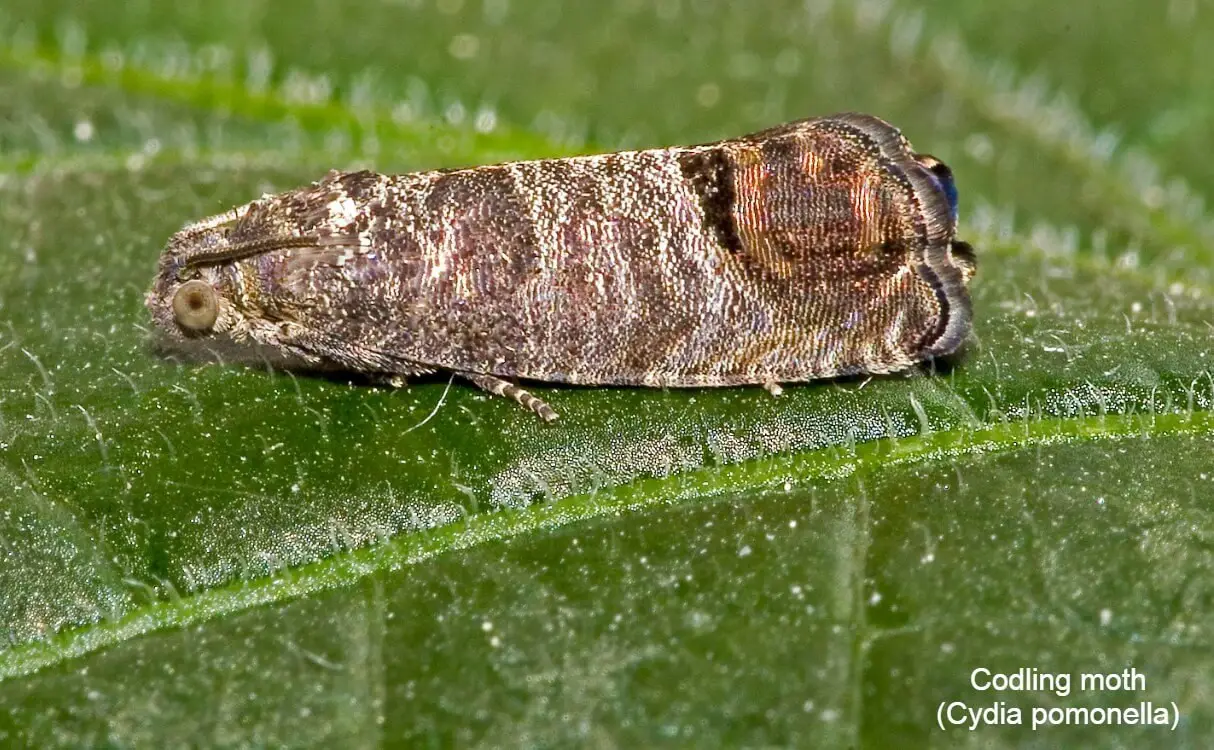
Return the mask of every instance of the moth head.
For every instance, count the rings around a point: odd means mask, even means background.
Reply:
[[[257,276],[248,264],[243,269],[240,263],[275,249],[265,238],[279,235],[263,235],[257,242],[242,238],[248,228],[238,231],[237,227],[249,212],[255,209],[265,218],[272,218],[274,207],[255,203],[188,226],[171,238],[161,256],[157,275],[144,301],[152,316],[158,347],[189,359],[229,361],[260,361],[284,365],[282,351],[274,345],[282,330],[282,322],[268,319],[261,307],[258,290],[248,282]],[[299,244],[300,237],[286,237],[284,245]]]
[[[229,264],[191,264],[189,259],[201,250],[214,250],[223,248],[226,242],[226,227],[221,225],[202,230],[190,226],[173,236],[162,255],[153,285],[144,301],[151,314],[161,346],[179,351],[202,350],[212,343],[224,343],[245,325],[243,312],[234,304],[236,279]]]
[[[333,190],[326,180],[305,188],[269,196],[185,227],[170,239],[160,258],[159,270],[145,302],[153,317],[160,347],[192,359],[253,362],[285,367],[315,367],[317,359],[296,345],[306,321],[300,321],[319,267],[336,264],[362,246],[358,235],[349,231],[342,202],[333,197]]]

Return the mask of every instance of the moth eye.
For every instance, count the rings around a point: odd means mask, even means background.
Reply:
[[[211,330],[217,318],[218,308],[215,292],[209,283],[196,279],[184,283],[174,295],[172,306],[176,321],[181,327],[191,331],[200,332]]]

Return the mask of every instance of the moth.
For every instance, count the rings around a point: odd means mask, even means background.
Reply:
[[[843,114],[795,122],[715,143],[392,175],[334,171],[311,185],[271,195],[186,226],[169,240],[146,301],[163,346],[190,355],[293,369],[352,371],[387,380],[448,371],[492,393],[511,398],[550,422],[558,413],[515,381],[662,387],[763,386],[778,396],[781,385],[850,374],[888,373],[955,351],[971,331],[970,283],[977,264],[972,246],[956,239],[958,195],[951,169],[931,155],[916,153],[897,129],[872,115]]]

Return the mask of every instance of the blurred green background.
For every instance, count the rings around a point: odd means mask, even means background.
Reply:
[[[0,744],[16,746],[425,746],[1208,747],[1214,739],[1214,386],[1211,301],[1214,219],[1204,200],[1214,187],[1214,9],[1206,2],[765,1],[321,0],[7,0],[0,9],[0,634]],[[954,168],[962,194],[962,232],[978,251],[975,335],[963,357],[941,372],[790,387],[779,401],[761,391],[536,388],[564,417],[548,427],[513,404],[441,378],[397,391],[239,368],[175,365],[151,354],[142,300],[164,240],[183,223],[344,167],[397,171],[704,141],[842,109],[878,113]],[[1072,673],[1140,671],[1148,683],[1140,692],[978,692],[968,681],[974,668]],[[1027,726],[1032,708],[1136,706],[1144,700],[1180,712],[1176,726]],[[1019,707],[1026,726],[936,726],[939,705]]]

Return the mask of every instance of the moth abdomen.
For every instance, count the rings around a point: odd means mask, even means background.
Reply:
[[[975,269],[972,248],[955,239],[957,195],[952,173],[934,157],[916,154],[897,130],[871,115],[841,115],[789,124],[740,138],[701,145],[388,176],[368,172],[332,174],[311,186],[265,198],[239,210],[234,227],[217,222],[188,229],[165,251],[186,274],[158,280],[148,302],[168,338],[191,343],[170,303],[183,281],[202,279],[214,290],[217,311],[210,337],[280,350],[286,360],[293,351],[352,370],[448,370],[473,377],[482,388],[503,378],[588,384],[683,386],[771,385],[853,373],[887,373],[954,350],[970,331],[968,286]],[[504,387],[489,388],[534,405],[534,396]],[[292,337],[267,322],[290,317]]]

